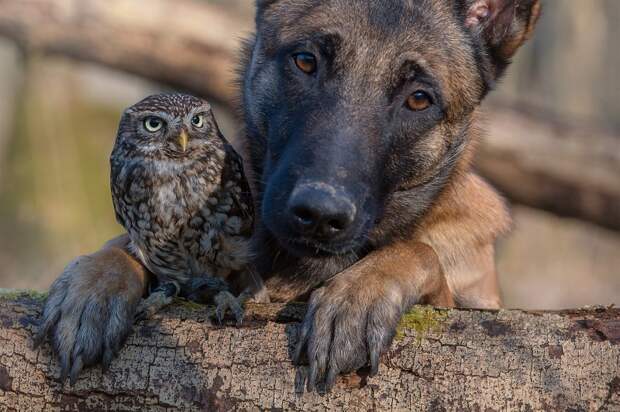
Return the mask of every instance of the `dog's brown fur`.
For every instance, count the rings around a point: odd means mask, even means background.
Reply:
[[[506,206],[496,192],[470,169],[477,138],[478,105],[507,67],[509,60],[532,32],[540,11],[539,0],[385,0],[385,11],[373,2],[329,0],[258,0],[257,5],[257,37],[246,46],[242,66],[244,115],[248,140],[250,169],[256,176],[258,220],[256,237],[263,246],[256,263],[272,300],[287,301],[309,297],[309,309],[301,329],[296,359],[307,357],[310,363],[309,388],[322,381],[329,389],[338,373],[353,370],[369,362],[376,373],[380,355],[390,343],[400,316],[414,303],[425,302],[433,305],[498,308],[501,302],[494,262],[494,241],[509,230],[510,218]],[[275,177],[265,162],[281,162],[268,139],[272,117],[262,105],[274,95],[275,83],[268,81],[280,45],[308,33],[318,33],[331,27],[344,27],[352,21],[357,22],[347,62],[352,65],[342,76],[346,84],[334,94],[347,105],[336,107],[347,113],[347,124],[369,124],[363,133],[365,140],[351,140],[351,150],[369,147],[368,153],[388,150],[385,163],[377,170],[380,180],[367,180],[385,186],[371,200],[381,203],[379,215],[368,212],[374,225],[360,236],[366,243],[328,256],[299,255],[289,251],[284,238],[274,234],[273,204],[268,185]],[[432,73],[442,89],[444,108],[440,119],[414,139],[392,141],[396,148],[381,149],[381,130],[373,130],[375,114],[364,106],[375,98],[384,84],[379,82],[395,56],[401,56],[403,43],[413,45],[405,56]],[[127,267],[128,254],[116,245],[109,245],[88,259],[89,265],[73,268],[61,278],[68,289],[62,299],[82,303],[95,294],[118,295],[119,282],[143,284],[125,292],[127,303],[138,299],[146,282],[143,269],[135,263]],[[51,328],[60,357],[69,362],[81,333],[65,312],[58,313]],[[420,24],[409,27],[395,17],[406,14]],[[93,285],[93,289],[72,290],[69,285],[79,282]],[[46,309],[52,314],[59,301],[53,293]],[[291,169],[292,174],[304,174],[303,169]],[[323,117],[328,121],[333,114],[326,111]],[[311,167],[332,167],[327,162]],[[388,36],[401,36],[387,44]],[[274,184],[277,191],[285,186]]]

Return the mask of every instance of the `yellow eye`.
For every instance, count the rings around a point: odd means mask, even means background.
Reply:
[[[301,52],[303,53],[298,53],[293,56],[294,61],[297,67],[303,72],[310,75],[316,72],[317,67],[317,63],[316,58],[313,54],[305,52]]]
[[[408,97],[406,104],[409,109],[413,111],[420,111],[424,110],[428,108],[432,105],[432,100],[429,94],[422,90],[418,90]]]
[[[204,125],[204,115],[200,114],[192,117],[191,122],[194,127],[198,128],[202,128]]]
[[[153,133],[158,131],[162,129],[164,122],[163,120],[159,118],[154,116],[149,116],[151,117],[147,117],[144,121],[144,126],[147,131]]]

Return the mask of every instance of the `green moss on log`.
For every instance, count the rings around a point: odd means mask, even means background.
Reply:
[[[443,323],[447,320],[448,316],[447,310],[437,309],[427,306],[413,306],[415,307],[402,317],[397,330],[395,338],[397,340],[401,340],[405,335],[405,330],[414,330],[417,339],[422,339],[427,332],[432,331],[438,331]]]
[[[203,309],[208,306],[203,304],[202,304],[189,300],[182,298],[178,297],[174,299],[174,304],[180,307],[187,308],[185,309],[192,310],[196,310]]]
[[[0,288],[0,299],[9,301],[13,301],[23,299],[30,299],[42,302],[47,298],[47,292],[43,292],[31,290],[8,289],[4,289]]]

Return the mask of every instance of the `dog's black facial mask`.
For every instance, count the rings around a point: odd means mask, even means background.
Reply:
[[[446,115],[444,97],[439,81],[425,64],[419,53],[402,48],[403,38],[410,36],[398,30],[377,30],[382,22],[396,19],[383,11],[378,21],[367,21],[368,29],[361,32],[329,22],[320,31],[312,25],[288,32],[289,28],[277,13],[260,21],[262,36],[257,39],[250,64],[251,77],[246,79],[246,106],[254,106],[249,113],[249,133],[262,141],[260,146],[261,222],[283,247],[296,255],[339,254],[360,250],[373,236],[373,228],[383,218],[388,201],[396,191],[407,189],[419,192],[419,208],[423,209],[436,193],[438,185],[426,185],[442,173],[442,159],[451,146],[440,126]],[[368,15],[369,3],[365,2],[359,11]],[[272,27],[270,19],[279,20]],[[311,7],[306,12],[317,11]]]
[[[330,90],[320,89],[312,90],[312,83],[320,81],[318,77],[313,79],[304,79],[291,72],[279,85],[282,101],[292,102],[271,113],[263,177],[267,177],[262,206],[262,221],[266,226],[287,249],[304,254],[341,253],[359,248],[378,214],[379,200],[383,195],[384,188],[377,172],[383,162],[381,155],[384,150],[373,148],[368,139],[362,137],[370,131],[344,121],[360,115],[344,109]]]
[[[470,1],[455,2],[452,9],[447,0],[419,3],[402,0],[376,2],[352,1],[341,11],[339,2],[274,0],[258,2],[257,34],[244,76],[244,109],[254,171],[259,178],[261,222],[284,248],[296,255],[339,254],[358,251],[369,242],[377,244],[397,234],[399,227],[406,228],[424,213],[450,175],[466,144],[470,115],[484,94],[486,78],[493,78],[489,61],[478,57],[485,32],[461,19],[469,18]],[[406,216],[394,216],[393,206],[395,202]]]

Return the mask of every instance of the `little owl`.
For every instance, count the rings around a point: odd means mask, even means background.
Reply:
[[[253,206],[249,187],[244,174],[241,158],[220,132],[209,104],[205,101],[191,96],[179,94],[161,94],[148,97],[126,110],[121,119],[115,144],[111,157],[111,182],[113,202],[118,222],[126,228],[131,240],[132,251],[157,278],[157,285],[138,310],[138,317],[146,317],[171,301],[175,295],[212,300],[217,304],[216,314],[220,323],[226,309],[230,308],[239,323],[242,318],[241,296],[238,300],[230,293],[226,279],[232,274],[249,270],[250,247],[249,240],[253,224]]]

